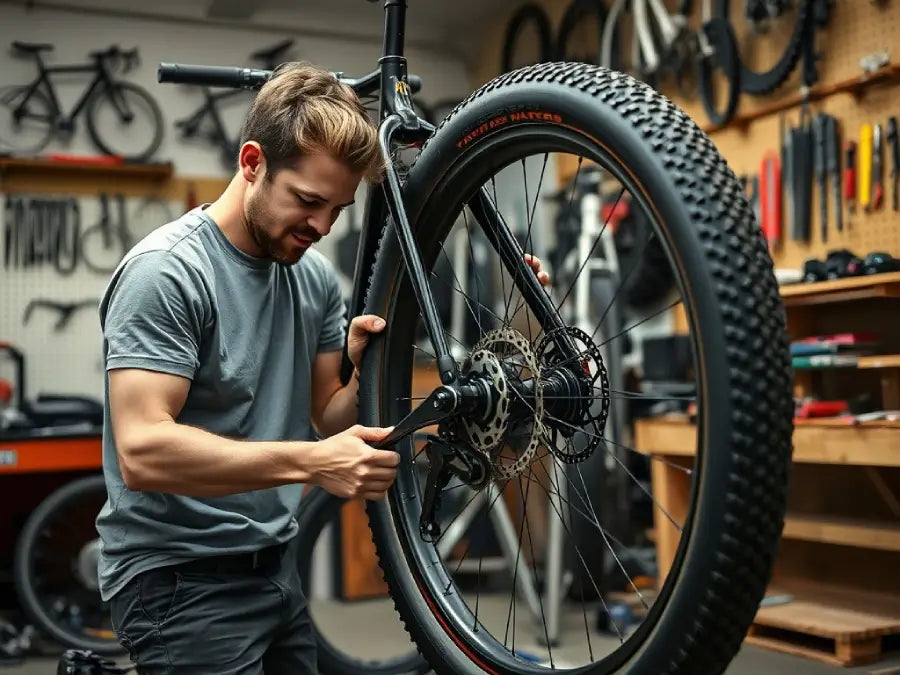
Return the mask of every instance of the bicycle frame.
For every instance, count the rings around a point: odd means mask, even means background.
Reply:
[[[53,66],[45,66],[42,60],[38,57],[37,61],[39,72],[38,77],[30,84],[20,106],[24,106],[35,91],[43,84],[52,108],[52,119],[62,119],[62,126],[70,125],[83,109],[99,84],[108,88],[112,83],[112,79],[103,63]],[[75,73],[78,72],[91,72],[95,74],[94,78],[85,89],[80,98],[73,107],[70,113],[66,114],[63,111],[50,77],[51,73]],[[25,114],[24,116],[41,119],[41,115]]]

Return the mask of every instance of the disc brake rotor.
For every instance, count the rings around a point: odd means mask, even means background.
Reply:
[[[602,442],[610,405],[610,385],[607,371],[599,348],[587,333],[575,326],[562,329],[573,343],[579,355],[578,368],[583,374],[584,382],[587,393],[584,397],[584,405],[580,405],[577,413],[568,420],[559,420],[551,421],[550,426],[564,435],[569,437],[580,431],[579,444],[560,448],[554,443],[550,444],[550,449],[559,460],[568,463],[576,463],[587,459]],[[549,332],[538,345],[536,352],[546,372],[556,366],[570,362],[557,348],[556,343],[557,330]]]
[[[474,346],[469,360],[471,364],[469,372],[476,372],[488,375],[498,396],[497,403],[486,421],[465,420],[463,424],[472,446],[487,455],[491,461],[494,476],[499,479],[510,479],[524,471],[531,463],[540,443],[544,429],[541,421],[545,409],[540,383],[540,367],[527,339],[520,332],[507,328],[489,331]],[[529,418],[526,425],[527,441],[521,449],[515,448],[515,459],[510,463],[503,463],[508,458],[502,451],[510,446],[512,423],[510,419],[510,401],[523,397],[510,383],[510,379],[517,378],[526,370],[535,383],[531,402],[524,402],[529,409]]]

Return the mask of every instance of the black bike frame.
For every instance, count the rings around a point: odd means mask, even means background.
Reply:
[[[102,83],[108,90],[113,81],[101,59],[95,64],[64,65],[47,67],[39,57],[37,61],[39,72],[38,76],[31,84],[19,107],[24,106],[35,91],[43,84],[46,91],[52,107],[52,119],[62,118],[66,123],[70,123],[78,116],[97,87]],[[64,73],[86,72],[94,72],[95,76],[73,108],[67,116],[63,111],[50,78],[51,73]],[[42,115],[27,114],[23,116],[42,119]]]

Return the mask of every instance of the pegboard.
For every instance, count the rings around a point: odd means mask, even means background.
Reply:
[[[833,189],[829,178],[827,204],[829,224],[828,239],[823,243],[820,234],[819,191],[814,179],[811,202],[810,237],[808,242],[791,242],[787,218],[787,200],[783,197],[782,244],[772,252],[777,266],[797,268],[809,257],[822,257],[834,248],[848,248],[860,256],[875,250],[886,251],[900,258],[900,213],[891,211],[890,157],[886,137],[886,122],[889,115],[900,116],[900,81],[866,87],[859,98],[849,93],[838,94],[809,104],[810,115],[823,112],[837,117],[843,169],[843,143],[847,140],[859,141],[859,126],[865,122],[881,124],[883,133],[882,176],[885,192],[882,208],[868,214],[858,208],[855,215],[849,214],[843,201],[844,231],[839,234],[834,227]],[[817,30],[816,47],[821,56],[817,63],[818,85],[827,85],[861,76],[861,59],[876,52],[886,52],[893,63],[900,63],[900,0],[874,4],[860,0],[835,0],[828,26]],[[768,149],[780,154],[780,112],[758,118],[743,126],[736,125],[709,132],[713,142],[737,174],[759,173],[762,159]],[[755,66],[770,66],[784,49],[791,25],[775,24],[769,36],[750,36],[750,26],[740,16],[743,3],[733,0],[732,21],[741,52]],[[486,23],[481,46],[474,53],[471,69],[474,83],[480,85],[499,74],[500,54],[507,21],[523,2],[515,2]],[[801,61],[778,91],[764,97],[742,93],[736,116],[747,115],[797,95],[800,87]],[[700,100],[686,98],[673,87],[664,85],[661,90],[703,127],[709,124]],[[571,0],[538,0],[550,19],[554,36],[558,31],[561,18]],[[782,113],[790,126],[799,125],[800,107],[795,105]],[[695,2],[693,25],[699,25],[701,2]],[[583,39],[590,40],[596,35],[595,29],[582,32]],[[576,53],[589,52],[589,47],[582,45]],[[678,3],[670,0],[665,3],[670,10]]]

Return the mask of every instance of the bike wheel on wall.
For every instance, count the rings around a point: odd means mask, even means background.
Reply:
[[[596,65],[602,65],[601,42],[604,26],[608,15],[605,0],[572,0],[563,16],[558,33],[557,53],[562,61],[579,61]],[[617,31],[612,38],[613,57],[609,66],[618,71],[620,65],[618,55],[619,47]]]
[[[715,16],[729,22],[738,38],[737,47],[740,63],[740,83],[742,91],[756,95],[768,94],[780,87],[789,77],[800,59],[806,22],[811,19],[813,0],[799,0],[795,3],[775,3],[778,7],[777,16],[763,19],[761,14],[755,15],[752,21],[743,10],[755,5],[761,9],[770,3],[736,3],[732,11],[732,0],[717,0],[715,4]]]
[[[304,494],[297,515],[299,527],[297,538],[298,569],[302,586],[308,603],[317,645],[317,665],[321,675],[357,675],[361,673],[376,675],[423,675],[429,671],[429,667],[411,643],[408,653],[385,659],[363,658],[352,652],[354,647],[359,648],[352,631],[341,630],[340,634],[343,638],[343,645],[328,636],[338,631],[324,631],[315,600],[310,597],[313,556],[315,547],[326,527],[338,521],[341,508],[347,501],[330,494],[318,487],[313,487]]]
[[[549,61],[555,59],[554,46],[549,18],[542,7],[531,2],[519,8],[512,16],[507,25],[502,47],[501,72],[508,72],[522,66]]]
[[[156,101],[146,90],[129,82],[119,81],[106,88],[100,88],[92,96],[87,109],[87,124],[89,133],[93,141],[100,150],[109,155],[120,156],[132,161],[145,161],[151,158],[161,144],[163,136],[163,120],[161,111]]]
[[[111,625],[108,604],[101,600],[97,575],[99,548],[94,522],[107,497],[103,475],[92,475],[73,480],[52,493],[42,501],[26,521],[16,544],[13,569],[15,590],[23,611],[36,626],[65,647],[92,650],[100,654],[113,655],[124,653]]]
[[[19,155],[31,155],[39,153],[50,141],[53,130],[53,109],[50,101],[42,91],[36,90],[29,95],[29,86],[16,85],[0,89],[0,152],[6,151]]]
[[[440,425],[441,441],[417,452],[408,438],[395,446],[402,459],[387,499],[367,504],[377,552],[392,598],[412,638],[436,672],[543,673],[550,669],[592,674],[721,672],[736,654],[764,594],[783,524],[790,459],[793,405],[785,319],[770,259],[739,181],[697,125],[647,85],[591,65],[551,63],[502,75],[470,96],[425,145],[409,173],[405,188],[407,208],[427,270],[433,270],[448,238],[478,227],[491,243],[502,292],[493,298],[462,295],[481,333],[478,341],[449,336],[463,376],[478,387],[468,411]],[[633,534],[614,533],[602,506],[602,489],[578,470],[583,461],[598,454],[628,481],[662,460],[606,426],[612,408],[635,399],[683,399],[670,394],[610,388],[607,364],[609,344],[681,309],[690,330],[696,396],[682,402],[695,407],[696,437],[693,466],[670,465],[684,476],[689,499],[685,513],[669,513],[639,480],[632,484],[653,502],[653,523],[629,519]],[[589,289],[575,284],[520,292],[530,271],[520,257],[549,218],[541,192],[555,188],[557,167],[577,174],[588,161],[604,170],[613,205],[628,192],[632,209],[642,208],[648,221],[647,240],[659,242],[676,281],[673,293],[657,307],[639,312],[593,305]],[[468,548],[445,560],[435,554],[443,532],[431,510],[464,484],[484,488],[484,481],[517,508],[518,552],[516,568],[544,575],[542,522],[558,517],[569,543],[577,547],[570,520],[581,519],[606,546],[616,581],[585,570],[608,620],[612,615],[603,596],[611,590],[631,595],[634,621],[612,621],[603,635],[590,628],[599,620],[588,600],[566,604],[562,621],[586,627],[578,645],[568,636],[564,656],[547,640],[549,608],[541,597],[536,612],[522,607],[511,584],[481,576],[481,557],[468,559],[479,580],[462,585],[453,572],[469,558]],[[365,312],[386,317],[386,332],[374,337],[361,366],[360,422],[378,427],[396,424],[417,402],[411,400],[413,374],[434,367],[434,357],[415,342],[420,319],[395,233],[386,230],[369,287]],[[658,561],[660,584],[646,582],[632,564],[646,528],[679,543],[673,559]],[[436,452],[479,459],[484,472],[437,473]],[[433,278],[431,282],[460,290],[455,275]],[[584,274],[603,235],[602,230],[578,270]],[[622,268],[620,281],[635,271]]]

